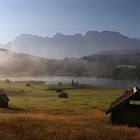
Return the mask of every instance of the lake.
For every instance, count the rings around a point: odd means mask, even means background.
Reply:
[[[32,81],[30,80],[39,81],[43,81],[47,83],[48,84],[58,84],[58,82],[67,83],[71,83],[72,79],[76,82],[77,81],[79,82],[77,83],[84,84],[90,84],[95,86],[104,87],[129,87],[138,86],[139,88],[140,82],[140,81],[134,80],[117,80],[104,78],[88,77],[79,77],[63,76],[48,76],[44,77],[14,77],[0,78],[0,80],[4,80],[8,78],[9,80],[14,81]]]

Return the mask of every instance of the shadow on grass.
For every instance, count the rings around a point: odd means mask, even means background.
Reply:
[[[10,107],[6,109],[17,111],[26,111],[26,110],[22,108]]]
[[[0,113],[18,113],[28,111],[22,108],[13,107],[9,107],[7,108],[0,108]]]

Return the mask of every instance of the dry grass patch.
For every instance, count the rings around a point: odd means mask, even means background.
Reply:
[[[88,109],[83,110],[77,109],[48,109],[50,110],[46,110],[42,111],[41,110],[23,111],[19,112],[21,113],[13,112],[15,111],[11,112],[6,111],[5,113],[0,113],[0,139],[9,140],[13,139],[16,140],[32,140],[30,139],[37,140],[83,140],[139,140],[140,136],[140,132],[139,128],[130,128],[126,126],[113,126],[109,123],[109,119],[106,116],[104,112],[98,110]]]

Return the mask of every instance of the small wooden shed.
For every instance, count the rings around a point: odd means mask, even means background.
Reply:
[[[134,126],[140,126],[140,89],[138,87],[134,87],[132,88],[131,88],[125,91],[123,95],[119,97],[113,102],[111,104],[107,110],[106,109],[106,114],[110,114],[110,120],[111,120],[113,124],[126,124]]]
[[[61,93],[57,96],[60,98],[68,98],[68,94],[64,92]]]
[[[57,94],[58,93],[62,93],[63,91],[63,89],[59,88],[61,89],[56,89]]]
[[[9,107],[8,104],[9,100],[6,94],[2,93],[4,94],[0,94],[0,107],[4,108],[8,108]]]
[[[5,94],[3,89],[0,89],[0,107],[4,108],[8,108],[9,106],[8,105],[9,99],[6,94]]]

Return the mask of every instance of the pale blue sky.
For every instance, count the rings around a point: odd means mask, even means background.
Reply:
[[[65,34],[71,34],[80,33],[85,34],[87,31],[92,30],[102,31],[103,30],[111,30],[120,32],[129,36],[133,38],[134,37],[140,38],[140,0],[0,0],[0,43],[5,43],[14,39],[18,35],[22,33],[35,34],[43,36],[52,36],[58,32]]]

